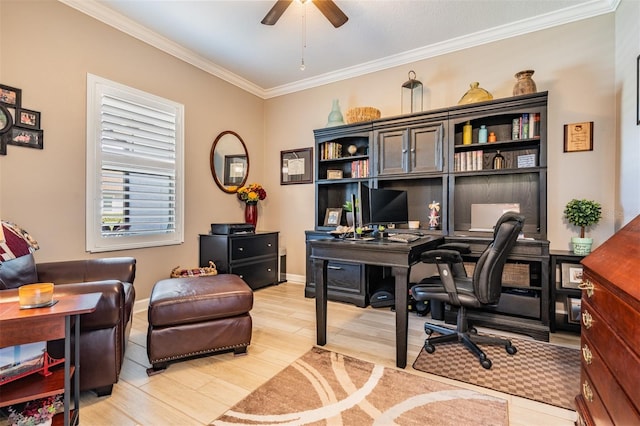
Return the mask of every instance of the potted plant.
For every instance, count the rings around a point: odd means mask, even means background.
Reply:
[[[572,237],[573,248],[573,252],[578,255],[586,255],[590,253],[593,239],[585,237],[585,228],[597,224],[600,220],[602,216],[601,205],[595,201],[583,199],[573,199],[565,205],[564,216],[570,224],[580,227],[580,237]]]
[[[354,207],[352,201],[346,201],[343,205],[342,207],[346,214],[347,225],[351,227],[352,226],[354,226]],[[357,207],[357,200],[356,202],[356,209]]]

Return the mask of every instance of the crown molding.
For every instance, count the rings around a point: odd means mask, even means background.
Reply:
[[[263,88],[204,58],[196,53],[144,27],[132,20],[102,5],[94,0],[57,0],[62,3],[96,19],[194,66],[263,99],[268,99],[391,68],[481,45],[550,28],[609,13],[614,12],[622,0],[593,0],[587,3],[566,8],[561,10],[471,34],[365,63],[268,89]]]
[[[192,51],[150,30],[136,22],[112,10],[93,0],[57,0],[60,2],[100,21],[118,30],[161,50],[177,58],[259,97],[264,99],[266,94],[264,89],[253,83],[214,63]]]

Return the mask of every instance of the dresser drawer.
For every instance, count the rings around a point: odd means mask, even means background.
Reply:
[[[601,393],[607,407],[615,406],[618,401],[626,400],[625,392],[631,401],[635,401],[636,405],[640,405],[640,372],[638,368],[640,360],[623,339],[610,329],[608,324],[596,309],[592,306],[588,300],[582,299],[582,326],[582,352],[583,368],[587,370],[598,387],[607,386],[606,394]],[[592,357],[592,363],[588,365],[585,357],[585,344]]]
[[[607,319],[615,319],[615,321],[608,321],[614,334],[618,336],[627,343],[631,350],[635,351],[636,355],[640,356],[640,312],[618,297],[609,291],[586,271],[584,277],[584,283],[590,283],[594,286],[592,296],[589,296],[587,291],[583,291],[583,298],[587,300],[592,307],[603,315]]]
[[[241,260],[259,256],[277,255],[277,234],[272,234],[268,235],[263,235],[245,236],[238,238],[232,238],[230,244],[230,249],[231,261]]]
[[[587,424],[601,426],[614,425],[614,423],[610,417],[601,399],[597,389],[584,369],[581,371],[580,388],[580,394],[577,399],[578,405],[578,409],[580,412],[580,404],[584,404],[584,406],[588,411],[589,420],[587,418]]]
[[[268,285],[277,283],[277,259],[267,259],[267,260],[249,263],[241,266],[232,266],[231,273],[238,275],[254,290]]]

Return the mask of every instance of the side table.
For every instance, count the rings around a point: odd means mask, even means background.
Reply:
[[[16,290],[15,297],[1,299],[0,304],[0,348],[41,341],[46,341],[64,338],[65,356],[63,372],[53,369],[51,376],[43,377],[37,373],[3,385],[0,394],[0,407],[6,406],[54,395],[64,392],[64,405],[63,424],[66,426],[79,424],[79,358],[80,314],[94,312],[101,296],[100,292],[65,296],[57,298],[54,291],[54,299],[58,301],[54,306],[32,309],[20,309]],[[72,317],[75,321],[74,328],[75,347],[74,358],[74,367],[71,366],[71,358]],[[74,381],[73,411],[70,409],[71,379],[72,374]],[[54,424],[59,424],[58,415],[54,419]]]

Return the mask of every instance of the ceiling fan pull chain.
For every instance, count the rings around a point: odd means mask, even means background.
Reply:
[[[304,55],[306,47],[306,2],[303,2],[302,7],[302,43],[301,56],[301,60],[300,71],[304,71],[306,67],[305,64],[304,59]]]

